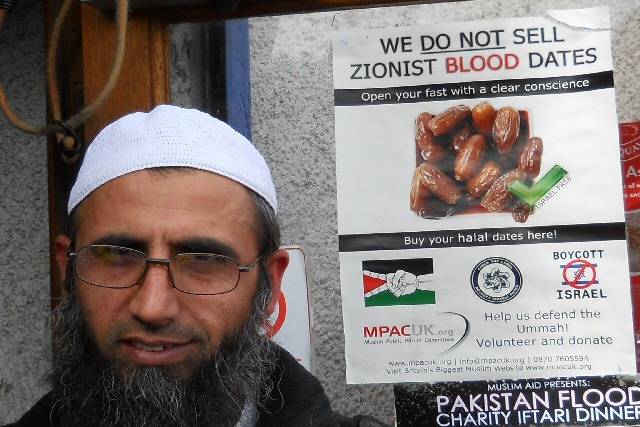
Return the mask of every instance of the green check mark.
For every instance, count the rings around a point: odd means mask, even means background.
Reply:
[[[540,180],[530,187],[521,181],[515,181],[509,185],[509,191],[521,200],[531,206],[534,206],[537,201],[539,200],[561,180],[567,175],[567,171],[557,165],[555,165]]]

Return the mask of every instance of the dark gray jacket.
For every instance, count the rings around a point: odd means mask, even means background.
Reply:
[[[365,416],[345,417],[333,411],[326,395],[319,381],[297,362],[290,354],[276,345],[277,361],[277,367],[273,373],[274,384],[277,384],[272,393],[266,408],[259,408],[257,427],[275,426],[290,427],[316,426],[321,427],[384,427],[385,425],[371,417]],[[52,411],[51,392],[37,402],[17,423],[11,424],[5,427],[64,427],[64,422]]]

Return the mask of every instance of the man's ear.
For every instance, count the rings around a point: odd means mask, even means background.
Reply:
[[[289,262],[289,255],[287,251],[283,249],[279,249],[270,257],[267,263],[267,273],[270,280],[271,290],[271,297],[266,307],[266,316],[270,316],[274,311],[281,292],[282,278]]]
[[[61,279],[61,283],[65,283],[67,270],[67,266],[69,261],[69,257],[67,255],[69,248],[71,244],[71,240],[68,236],[64,235],[60,235],[55,239],[54,248],[56,263],[58,267],[59,271],[59,275]]]

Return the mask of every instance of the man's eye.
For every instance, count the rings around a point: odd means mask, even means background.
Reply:
[[[193,255],[189,256],[189,258],[190,262],[199,263],[215,263],[220,262],[220,259],[221,258],[206,254],[196,254],[198,255]]]
[[[117,248],[95,248],[90,252],[95,261],[98,261],[106,265],[112,265],[117,266],[133,264],[136,262],[137,257],[134,256],[131,251],[126,250]]]
[[[181,257],[179,263],[181,268],[189,272],[199,274],[214,274],[222,268],[229,264],[224,258],[208,254],[193,254]]]

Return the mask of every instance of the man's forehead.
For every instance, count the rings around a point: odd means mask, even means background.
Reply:
[[[163,167],[137,171],[117,178],[96,189],[74,211],[71,219],[73,228],[70,232],[76,234],[82,232],[75,240],[83,240],[83,244],[112,244],[143,249],[144,241],[140,237],[144,229],[150,237],[151,230],[156,235],[163,229],[168,241],[181,250],[203,248],[202,252],[211,252],[211,248],[216,249],[215,244],[202,245],[194,243],[199,239],[202,243],[208,236],[207,231],[218,231],[223,227],[240,232],[246,229],[261,238],[261,225],[257,207],[249,189],[231,179],[211,172],[188,168]],[[111,239],[108,243],[100,240],[112,235],[129,235],[127,239]],[[89,234],[91,241],[85,242]]]
[[[215,188],[221,187],[225,189],[234,188],[235,197],[249,197],[252,191],[242,184],[226,176],[211,171],[182,166],[162,166],[133,171],[113,179],[98,187],[87,196],[89,200],[93,194],[100,194],[107,190],[115,188],[122,190],[134,190],[142,182],[151,189],[159,189],[163,187],[177,187],[175,192],[176,196],[197,188],[205,189],[210,188],[215,191],[210,182],[215,181]],[[145,199],[152,198],[154,193],[148,192],[137,196]],[[186,177],[191,186],[183,186]],[[121,190],[118,194],[122,194]]]

